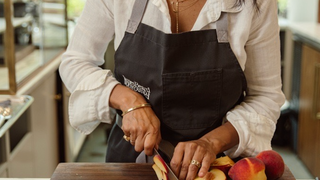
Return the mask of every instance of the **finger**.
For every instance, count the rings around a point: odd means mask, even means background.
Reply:
[[[134,147],[135,145],[135,140],[131,139],[130,138],[130,142]]]
[[[123,134],[124,134],[123,138],[127,141],[129,141],[130,135],[130,131],[126,130],[125,131],[122,127]]]
[[[135,142],[137,138],[136,132],[133,128],[130,132],[130,143],[133,145],[135,145]]]
[[[206,176],[206,175],[210,168],[211,163],[214,161],[215,157],[212,156],[208,154],[206,154],[203,159],[202,162],[202,164],[200,170],[199,169],[198,175],[199,177],[203,177]]]
[[[170,162],[170,166],[174,173],[175,174],[178,176],[179,176],[179,174],[183,158],[184,154],[184,143],[178,143],[174,150],[173,156]]]
[[[184,155],[182,163],[180,170],[179,178],[182,179],[186,179],[186,177],[187,177],[190,166],[190,164],[194,155],[195,149],[193,146],[193,144],[189,144],[188,147],[186,147],[184,151]],[[189,175],[190,177],[192,176],[190,175]],[[196,167],[191,167],[194,168]],[[196,170],[197,172],[197,167]]]
[[[143,151],[144,147],[144,142],[145,140],[142,134],[145,134],[141,132],[138,132],[137,136],[135,140],[135,150],[136,152],[140,152]]]
[[[126,128],[125,124],[124,126],[123,124],[121,128],[123,132],[124,133],[123,138],[125,141],[129,142],[131,137],[129,136],[131,136],[130,129]]]
[[[156,132],[152,133],[147,133],[145,136],[144,151],[146,155],[151,156],[153,153],[153,148],[156,147],[158,140],[159,134]]]
[[[192,158],[191,162],[189,166],[187,177],[187,179],[194,179],[196,177],[199,170],[201,166],[203,157],[204,157],[204,150],[203,152],[202,148],[198,148],[195,152]]]

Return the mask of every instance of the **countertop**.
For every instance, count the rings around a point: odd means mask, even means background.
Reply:
[[[51,178],[0,178],[0,180],[61,180],[81,179],[90,180],[106,179],[111,180],[122,180],[120,179],[127,180],[134,179],[144,180],[142,179],[149,180],[157,180],[156,174],[154,172],[150,164],[123,163],[60,163],[57,167],[53,174]],[[279,180],[295,180],[295,179],[289,169],[286,167],[285,171],[283,175]],[[299,180],[314,180],[312,179],[296,179]]]
[[[151,164],[124,163],[123,163],[60,163],[57,167],[50,180],[61,180],[82,179],[95,180],[104,179],[113,180],[122,180],[120,179],[126,180],[135,179],[144,180],[157,180],[156,175],[151,166]],[[279,180],[296,180],[288,168],[287,166],[283,175]]]
[[[320,44],[320,23],[319,23],[302,22],[298,23],[293,23],[289,24],[290,31],[291,30],[294,34],[298,34],[303,36],[311,40],[312,40],[317,43]]]
[[[290,30],[293,34],[297,34],[306,38],[320,45],[320,23],[312,22],[291,22],[285,19],[281,18],[279,18],[279,25],[281,30]]]

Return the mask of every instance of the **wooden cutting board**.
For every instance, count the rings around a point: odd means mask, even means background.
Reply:
[[[50,180],[157,180],[156,175],[151,166],[151,164],[122,163],[60,163],[55,170]],[[286,167],[284,175],[278,180],[296,180],[288,168]]]

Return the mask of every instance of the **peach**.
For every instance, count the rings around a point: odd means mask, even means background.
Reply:
[[[248,158],[244,158],[236,162],[230,169],[228,173],[229,177],[233,180],[267,180],[267,178],[265,172],[265,166],[263,162],[259,159],[254,157],[246,157]]]
[[[224,157],[220,157],[215,160],[211,165],[210,170],[213,169],[218,169],[222,170],[225,174],[226,175],[227,175],[230,168],[235,164],[233,160],[228,156],[222,156]]]
[[[206,176],[202,178],[198,176],[193,180],[202,180],[206,179],[215,180],[225,180],[227,179],[225,173],[219,169],[212,169],[205,175]]]
[[[165,162],[160,155],[155,155],[153,158],[154,163],[159,167],[161,171],[165,172],[167,175],[168,171],[168,167],[167,167]]]
[[[269,180],[275,180],[279,178],[283,175],[285,167],[285,164],[280,154],[273,150],[267,150],[259,153],[256,157],[257,158],[261,160],[265,165],[265,172],[268,179]]]

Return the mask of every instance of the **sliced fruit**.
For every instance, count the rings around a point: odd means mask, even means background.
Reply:
[[[229,156],[222,156],[224,157],[217,158],[211,165],[210,170],[213,169],[218,169],[222,170],[227,176],[228,172],[230,169],[235,163]]]
[[[214,177],[213,180],[226,180],[227,178],[225,174],[222,170],[218,169],[212,169],[211,168],[210,173],[212,173]]]
[[[168,173],[168,169],[165,162],[161,157],[160,155],[155,155],[153,158],[154,163],[164,172],[167,174]]]
[[[155,164],[153,164],[152,167],[155,172],[157,176],[158,180],[163,180],[163,174],[160,168]]]

